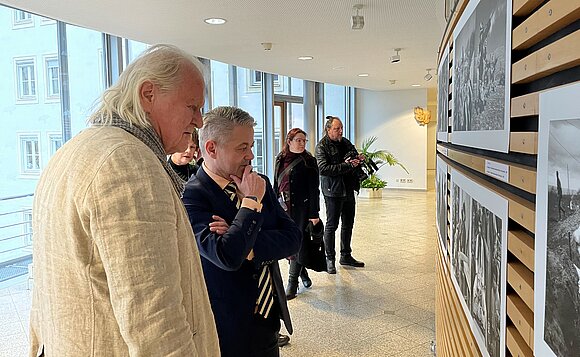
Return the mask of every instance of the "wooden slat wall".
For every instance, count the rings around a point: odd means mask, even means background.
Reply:
[[[460,171],[480,185],[492,190],[508,200],[509,223],[507,247],[508,255],[506,282],[507,289],[506,304],[506,356],[530,357],[534,356],[534,281],[535,255],[534,251],[535,209],[533,198],[536,193],[536,168],[528,163],[520,164],[521,160],[513,159],[519,155],[534,156],[538,154],[538,134],[537,129],[540,91],[534,88],[551,89],[563,83],[551,79],[546,83],[546,77],[571,68],[575,71],[580,65],[580,30],[576,30],[580,19],[580,0],[513,0],[512,7],[514,28],[512,35],[512,58],[516,59],[512,64],[512,94],[510,110],[512,126],[523,130],[511,130],[509,152],[500,159],[494,158],[494,153],[480,154],[457,145],[438,143],[437,152],[450,166]],[[451,279],[449,255],[439,248],[437,263],[436,320],[437,355],[447,357],[481,355]],[[469,0],[461,0],[457,6],[458,10],[451,18],[440,45],[440,55],[447,45],[450,49],[450,78],[453,72],[452,56],[453,48],[451,34]],[[516,190],[502,188],[485,172],[486,159],[509,167],[509,178],[502,187],[511,187]],[[453,95],[451,85],[449,85],[451,104]],[[477,172],[479,176],[469,171],[465,167]],[[451,209],[448,205],[448,218]]]

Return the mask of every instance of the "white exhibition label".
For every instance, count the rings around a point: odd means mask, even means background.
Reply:
[[[509,182],[509,165],[500,163],[493,161],[489,160],[485,160],[485,173],[490,176],[505,182]]]

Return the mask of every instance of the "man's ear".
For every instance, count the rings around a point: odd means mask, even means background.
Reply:
[[[154,84],[150,81],[145,81],[140,88],[140,94],[139,92],[141,104],[143,108],[146,113],[151,113],[152,109],[155,97],[154,98],[154,93],[155,89]]]
[[[206,151],[208,156],[213,159],[216,159],[217,155],[216,153],[217,149],[217,143],[213,140],[208,140],[205,144],[205,151]]]

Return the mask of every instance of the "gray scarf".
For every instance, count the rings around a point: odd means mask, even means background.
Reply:
[[[184,189],[185,181],[179,177],[169,165],[166,160],[166,155],[159,137],[152,127],[139,127],[119,118],[116,114],[112,119],[111,126],[117,127],[122,129],[129,133],[141,141],[151,149],[155,154],[171,179],[174,188],[181,198]],[[99,126],[100,125],[97,121],[95,125]]]

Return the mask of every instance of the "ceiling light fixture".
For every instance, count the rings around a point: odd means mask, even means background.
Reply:
[[[343,70],[346,68],[343,66],[336,66],[331,68],[334,70]]]
[[[401,52],[401,48],[396,48],[393,50],[397,53],[396,54],[390,57],[390,61],[392,64],[399,63],[401,59],[399,53],[400,50]]]
[[[363,4],[357,4],[353,6],[353,10],[355,11],[355,16],[354,14],[351,18],[351,29],[354,30],[359,30],[363,29],[364,25],[364,17],[365,16],[359,15],[359,11],[363,8]]]
[[[312,56],[299,56],[298,59],[301,60],[305,61],[312,60],[315,58]]]
[[[228,21],[222,18],[207,18],[203,21],[206,23],[212,25],[221,25],[226,23]]]
[[[413,84],[410,86],[415,87],[419,87],[422,85],[418,84]]]
[[[367,77],[370,75],[367,73],[361,73],[357,75],[360,77]]]
[[[425,76],[424,77],[425,81],[430,81],[433,77],[433,75],[429,73],[431,72],[430,71],[434,69],[430,68],[429,68],[425,70],[427,71],[427,72]]]

